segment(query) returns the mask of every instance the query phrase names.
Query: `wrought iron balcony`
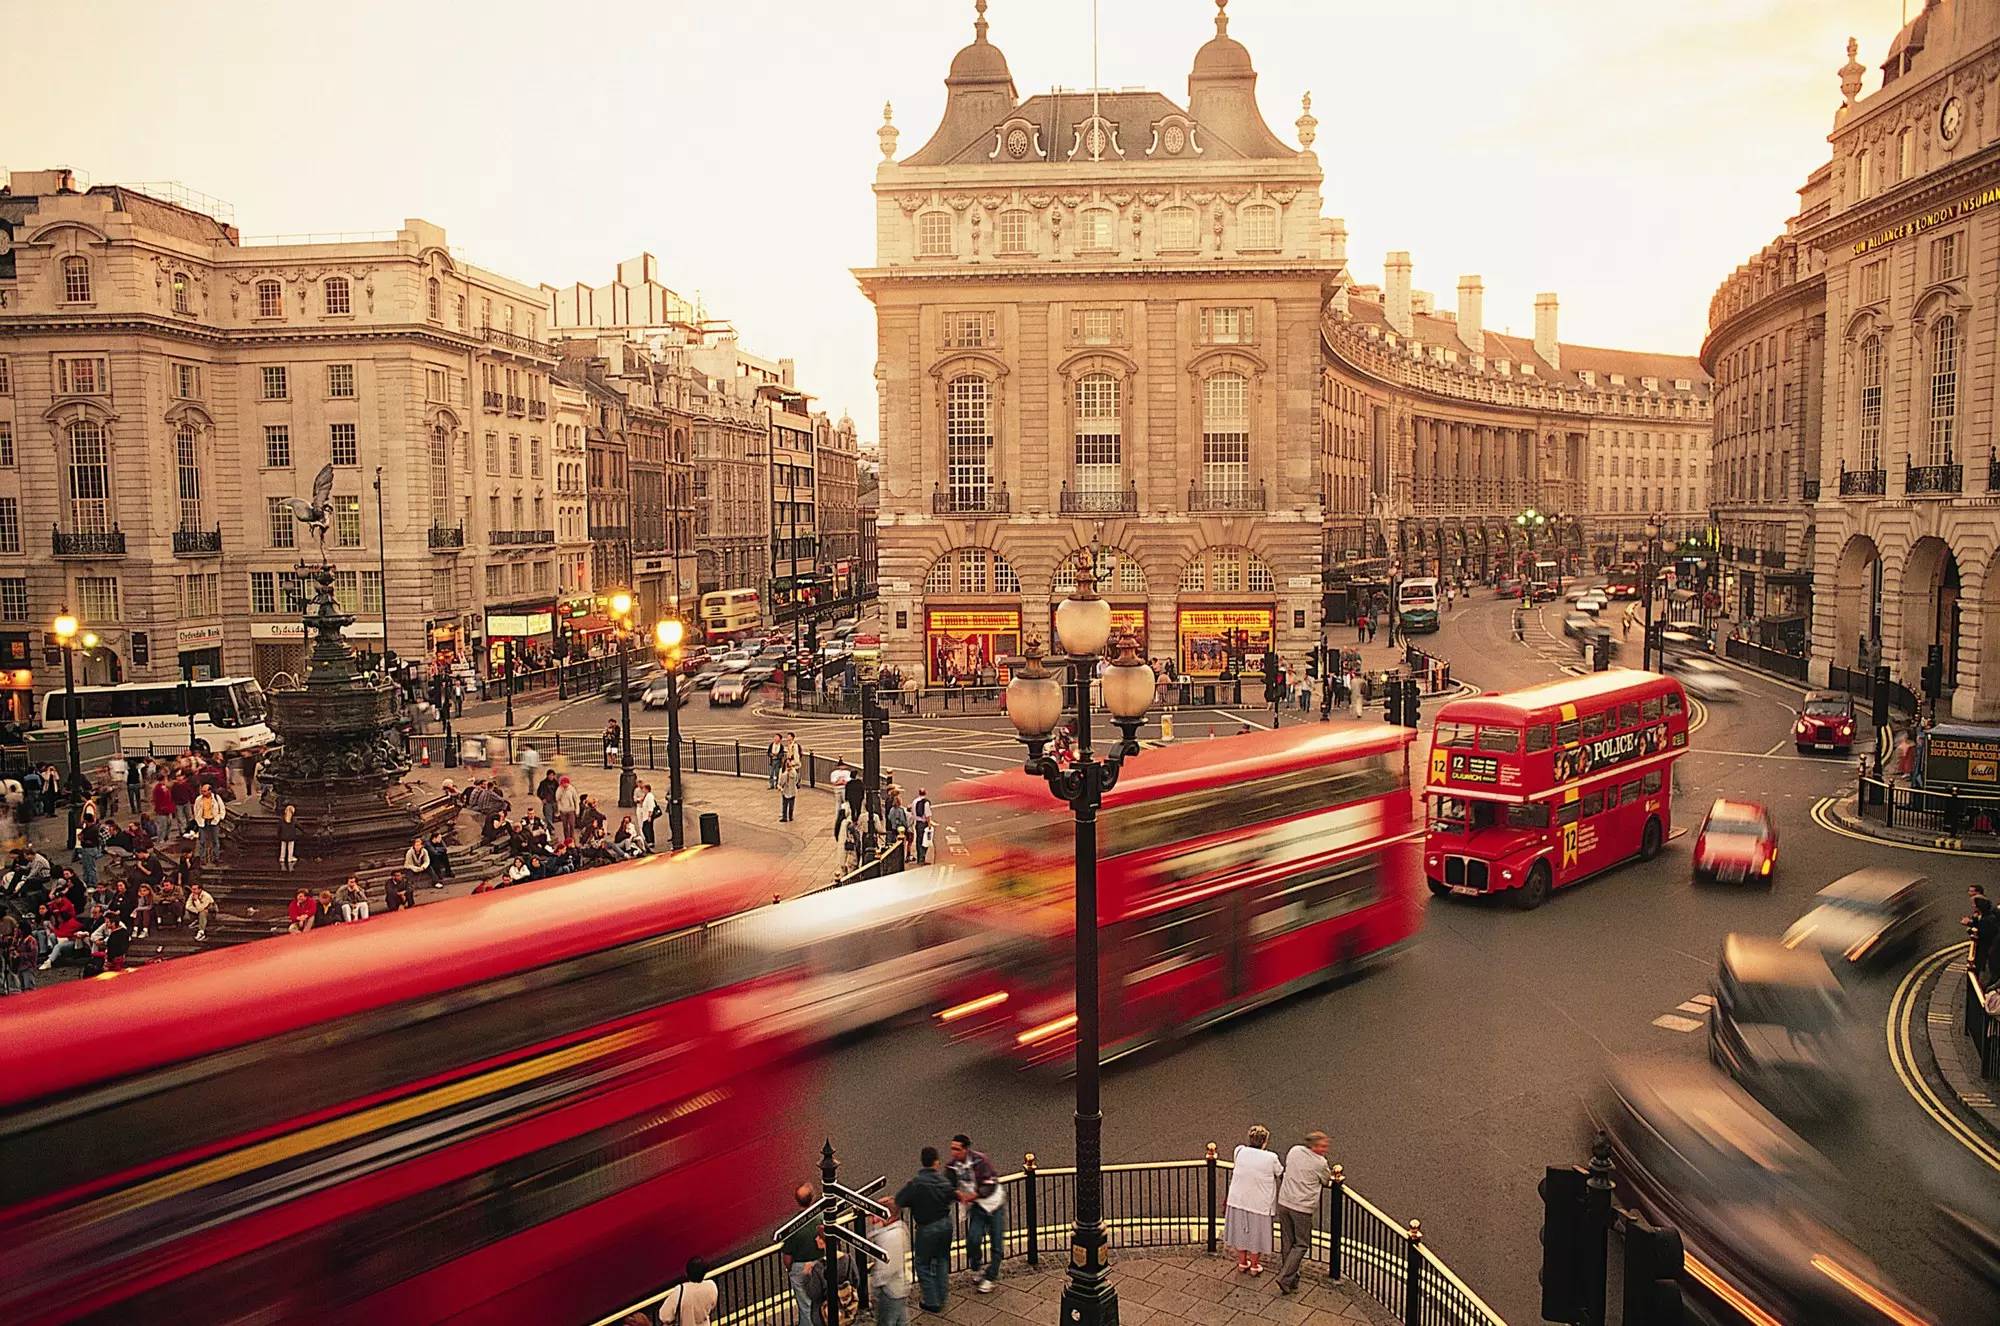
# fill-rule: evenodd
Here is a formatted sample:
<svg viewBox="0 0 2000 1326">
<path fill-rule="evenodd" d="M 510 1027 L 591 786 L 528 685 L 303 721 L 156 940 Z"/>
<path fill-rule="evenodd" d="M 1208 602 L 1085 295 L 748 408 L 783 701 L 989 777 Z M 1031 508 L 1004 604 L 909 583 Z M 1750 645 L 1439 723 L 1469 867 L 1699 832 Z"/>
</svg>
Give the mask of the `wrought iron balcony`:
<svg viewBox="0 0 2000 1326">
<path fill-rule="evenodd" d="M 506 397 L 506 409 L 508 414 L 518 416 L 526 414 L 526 397 L 510 395 Z"/>
<path fill-rule="evenodd" d="M 1989 491 L 2000 491 L 2000 455 L 1989 456 L 1987 479 L 1987 486 Z"/>
<path fill-rule="evenodd" d="M 61 557 L 100 557 L 121 556 L 126 553 L 126 535 L 115 526 L 111 530 L 95 532 L 66 532 L 57 527 L 52 527 L 52 547 L 55 555 Z"/>
<path fill-rule="evenodd" d="M 1731 561 L 1735 559 L 1736 550 L 1733 541 L 1722 542 L 1719 550 L 1721 559 Z"/>
<path fill-rule="evenodd" d="M 529 402 L 528 413 L 530 418 L 539 420 L 547 417 L 547 401 L 536 399 Z"/>
<path fill-rule="evenodd" d="M 502 393 L 497 391 L 482 391 L 482 404 L 485 409 L 498 412 L 504 408 L 504 397 Z"/>
<path fill-rule="evenodd" d="M 594 542 L 616 542 L 629 540 L 630 535 L 629 526 L 592 526 L 588 528 L 588 538 Z"/>
<path fill-rule="evenodd" d="M 1128 482 L 1123 489 L 1072 489 L 1065 481 L 1059 493 L 1059 514 L 1132 514 L 1137 512 L 1136 483 Z"/>
<path fill-rule="evenodd" d="M 172 536 L 172 549 L 175 555 L 202 555 L 219 554 L 222 550 L 222 535 L 219 527 L 209 530 L 175 530 Z"/>
<path fill-rule="evenodd" d="M 489 326 L 479 329 L 479 336 L 490 345 L 520 353 L 553 359 L 559 356 L 554 347 L 546 343 Z"/>
<path fill-rule="evenodd" d="M 1921 466 L 1907 466 L 1905 477 L 1905 494 L 1957 494 L 1963 491 L 1963 466 L 1959 463 Z"/>
<path fill-rule="evenodd" d="M 1839 496 L 1882 496 L 1886 489 L 1886 470 L 1882 469 L 1844 471 L 1840 473 Z"/>
<path fill-rule="evenodd" d="M 1816 502 L 1820 498 L 1822 482 L 1818 477 L 1803 480 L 1802 487 L 1802 497 L 1805 502 Z"/>
<path fill-rule="evenodd" d="M 1268 509 L 1265 484 L 1260 481 L 1254 485 L 1207 487 L 1197 484 L 1190 484 L 1186 509 L 1191 512 L 1261 512 Z"/>
<path fill-rule="evenodd" d="M 934 487 L 932 509 L 934 515 L 1005 515 L 1011 513 L 1011 498 L 1005 484 L 995 487 L 970 489 L 948 492 Z"/>
<path fill-rule="evenodd" d="M 494 545 L 528 545 L 554 543 L 555 537 L 553 530 L 503 529 L 490 531 L 489 542 Z"/>
<path fill-rule="evenodd" d="M 433 525 L 430 529 L 428 543 L 431 550 L 445 551 L 462 549 L 464 545 L 464 530 L 462 525 L 446 526 Z"/>
<path fill-rule="evenodd" d="M 1786 567 L 1786 555 L 1782 549 L 1763 549 L 1758 556 L 1758 561 L 1766 567 L 1781 568 Z"/>
</svg>

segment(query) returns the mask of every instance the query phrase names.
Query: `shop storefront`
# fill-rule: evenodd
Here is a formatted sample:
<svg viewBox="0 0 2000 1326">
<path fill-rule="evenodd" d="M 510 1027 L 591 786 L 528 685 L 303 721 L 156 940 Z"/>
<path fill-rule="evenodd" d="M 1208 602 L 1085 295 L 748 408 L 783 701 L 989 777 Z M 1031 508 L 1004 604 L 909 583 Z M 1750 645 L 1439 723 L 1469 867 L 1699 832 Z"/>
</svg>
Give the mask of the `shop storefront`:
<svg viewBox="0 0 2000 1326">
<path fill-rule="evenodd" d="M 309 645 L 303 621 L 251 622 L 252 674 L 265 688 L 295 686 L 303 683 L 308 661 Z M 342 630 L 343 639 L 355 642 L 379 642 L 382 637 L 382 623 L 378 620 L 352 622 Z M 364 654 L 379 648 L 378 644 L 362 643 L 356 647 Z"/>
<path fill-rule="evenodd" d="M 1262 655 L 1273 648 L 1275 611 L 1272 606 L 1179 607 L 1176 632 L 1179 668 L 1196 678 L 1217 677 L 1233 671 L 1232 662 L 1241 659 L 1245 672 L 1262 667 Z"/>
<path fill-rule="evenodd" d="M 466 645 L 458 617 L 431 619 L 426 624 L 426 638 L 429 652 L 434 666 L 450 667 L 465 655 Z"/>
<path fill-rule="evenodd" d="M 199 681 L 211 680 L 222 675 L 222 653 L 223 629 L 220 624 L 178 628 L 176 634 L 178 673 L 182 678 Z"/>
<path fill-rule="evenodd" d="M 1112 612 L 1112 626 L 1105 650 L 1106 657 L 1115 657 L 1124 636 L 1129 632 L 1134 640 L 1135 648 L 1143 659 L 1147 656 L 1149 637 L 1147 633 L 1148 616 L 1145 604 L 1138 601 L 1122 603 L 1114 599 L 1111 604 Z M 1051 603 L 1048 621 L 1042 639 L 1047 642 L 1056 640 L 1055 625 L 1055 612 L 1060 603 Z"/>
<path fill-rule="evenodd" d="M 941 608 L 925 607 L 924 616 L 927 680 L 930 685 L 998 684 L 1001 660 L 1021 653 L 1021 610 L 1017 607 Z"/>
<path fill-rule="evenodd" d="M 35 712 L 30 634 L 24 631 L 0 631 L 0 716 L 9 721 L 21 723 L 32 721 Z"/>
<path fill-rule="evenodd" d="M 487 675 L 499 675 L 504 668 L 503 655 L 511 644 L 516 670 L 544 666 L 552 659 L 555 636 L 557 604 L 553 599 L 502 605 L 486 608 L 484 616 L 484 645 Z"/>
</svg>

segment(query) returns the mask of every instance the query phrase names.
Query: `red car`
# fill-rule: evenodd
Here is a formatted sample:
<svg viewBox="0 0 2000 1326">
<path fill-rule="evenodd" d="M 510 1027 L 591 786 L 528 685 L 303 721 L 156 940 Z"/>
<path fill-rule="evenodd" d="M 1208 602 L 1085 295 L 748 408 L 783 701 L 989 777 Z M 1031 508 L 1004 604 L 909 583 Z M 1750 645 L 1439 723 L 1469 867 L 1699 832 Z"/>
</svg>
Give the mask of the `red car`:
<svg viewBox="0 0 2000 1326">
<path fill-rule="evenodd" d="M 1606 591 L 1609 599 L 1614 600 L 1635 600 L 1640 597 L 1637 586 L 1629 581 L 1617 580 L 1609 584 Z"/>
<path fill-rule="evenodd" d="M 1829 691 L 1812 691 L 1807 693 L 1794 725 L 1794 739 L 1799 753 L 1818 751 L 1847 752 L 1852 748 L 1855 726 L 1855 717 L 1852 697 L 1845 692 Z"/>
<path fill-rule="evenodd" d="M 1720 799 L 1714 802 L 1703 822 L 1694 846 L 1693 874 L 1696 881 L 1721 882 L 1741 882 L 1748 879 L 1771 879 L 1778 853 L 1777 832 L 1765 807 L 1757 803 Z"/>
</svg>

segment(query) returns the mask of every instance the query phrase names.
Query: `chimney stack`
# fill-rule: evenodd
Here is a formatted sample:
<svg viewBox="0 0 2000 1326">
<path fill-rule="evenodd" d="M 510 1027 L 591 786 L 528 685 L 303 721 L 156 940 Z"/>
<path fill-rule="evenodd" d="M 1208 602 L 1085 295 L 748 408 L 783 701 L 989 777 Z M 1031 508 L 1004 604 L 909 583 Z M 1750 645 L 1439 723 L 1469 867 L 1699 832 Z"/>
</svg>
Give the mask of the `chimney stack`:
<svg viewBox="0 0 2000 1326">
<path fill-rule="evenodd" d="M 1457 329 L 1460 340 L 1472 354 L 1483 354 L 1483 285 L 1480 275 L 1461 275 L 1457 289 Z"/>
<path fill-rule="evenodd" d="M 1536 354 L 1553 369 L 1560 370 L 1560 351 L 1557 337 L 1558 297 L 1554 292 L 1542 292 L 1535 297 L 1535 334 L 1534 341 Z"/>
<path fill-rule="evenodd" d="M 1391 251 L 1385 257 L 1384 314 L 1391 329 L 1401 336 L 1410 337 L 1413 333 L 1413 322 L 1411 310 L 1411 288 L 1412 264 L 1408 251 Z"/>
</svg>

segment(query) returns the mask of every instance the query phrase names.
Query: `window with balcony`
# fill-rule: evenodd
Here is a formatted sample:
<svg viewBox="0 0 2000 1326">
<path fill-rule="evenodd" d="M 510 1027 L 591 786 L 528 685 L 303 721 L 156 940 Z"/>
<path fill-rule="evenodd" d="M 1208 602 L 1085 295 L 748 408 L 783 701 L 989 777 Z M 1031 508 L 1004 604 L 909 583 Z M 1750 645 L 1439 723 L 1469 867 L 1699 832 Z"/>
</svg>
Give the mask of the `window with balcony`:
<svg viewBox="0 0 2000 1326">
<path fill-rule="evenodd" d="M 988 380 L 973 373 L 953 377 L 946 386 L 946 454 L 947 492 L 954 510 L 983 510 L 988 502 L 992 481 L 993 434 L 991 412 L 991 387 Z"/>
<path fill-rule="evenodd" d="M 329 439 L 331 463 L 337 466 L 355 466 L 359 465 L 357 425 L 353 423 L 335 423 L 330 425 Z"/>
<path fill-rule="evenodd" d="M 943 211 L 926 211 L 917 217 L 918 252 L 920 256 L 931 257 L 950 256 L 953 252 L 953 218 L 951 213 Z"/>
<path fill-rule="evenodd" d="M 110 490 L 110 465 L 108 435 L 100 424 L 92 420 L 78 420 L 67 428 L 69 508 L 69 533 L 96 534 L 109 532 L 112 526 Z"/>
<path fill-rule="evenodd" d="M 1122 492 L 1124 484 L 1122 461 L 1122 434 L 1119 405 L 1119 381 L 1107 373 L 1092 373 L 1079 378 L 1074 389 L 1075 421 L 1073 456 L 1075 488 L 1081 493 L 1104 495 Z"/>
<path fill-rule="evenodd" d="M 1240 374 L 1225 372 L 1210 377 L 1204 385 L 1202 484 L 1209 494 L 1217 496 L 1239 496 L 1247 492 L 1249 484 L 1249 435 L 1248 380 Z"/>
<path fill-rule="evenodd" d="M 1869 336 L 1862 344 L 1859 356 L 1859 388 L 1858 433 L 1860 470 L 1867 471 L 1879 470 L 1883 398 L 1883 348 L 1880 336 Z"/>
<path fill-rule="evenodd" d="M 182 424 L 176 432 L 175 449 L 179 530 L 183 532 L 203 530 L 202 463 L 199 434 L 191 424 Z"/>
<path fill-rule="evenodd" d="M 92 279 L 89 261 L 81 256 L 70 256 L 62 260 L 61 269 L 64 303 L 87 303 L 92 301 Z"/>
<path fill-rule="evenodd" d="M 1197 247 L 1197 215 L 1193 207 L 1176 206 L 1163 209 L 1159 214 L 1157 246 L 1160 251 L 1191 251 Z"/>
<path fill-rule="evenodd" d="M 430 479 L 429 483 L 431 522 L 434 528 L 443 527 L 451 523 L 451 440 L 449 431 L 442 423 L 431 428 L 429 440 Z"/>
<path fill-rule="evenodd" d="M 1955 316 L 1945 314 L 1933 324 L 1929 339 L 1931 365 L 1928 430 L 1928 465 L 1951 465 L 1954 460 L 1958 378 L 1958 340 Z"/>
<path fill-rule="evenodd" d="M 279 281 L 267 279 L 258 282 L 255 289 L 257 304 L 257 316 L 261 318 L 277 318 L 282 316 L 284 311 L 282 287 Z"/>
</svg>

